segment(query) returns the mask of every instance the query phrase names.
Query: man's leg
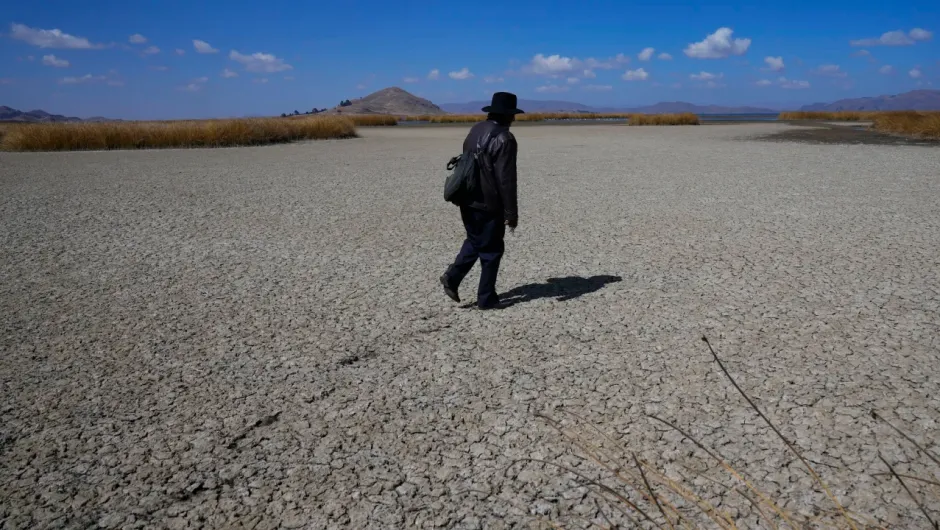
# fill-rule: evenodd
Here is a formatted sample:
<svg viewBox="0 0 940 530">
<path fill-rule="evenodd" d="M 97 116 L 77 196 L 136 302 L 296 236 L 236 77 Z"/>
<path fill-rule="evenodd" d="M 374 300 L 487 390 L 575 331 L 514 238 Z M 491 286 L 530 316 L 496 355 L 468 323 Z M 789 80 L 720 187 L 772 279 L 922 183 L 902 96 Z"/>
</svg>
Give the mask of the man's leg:
<svg viewBox="0 0 940 530">
<path fill-rule="evenodd" d="M 505 246 L 504 244 L 505 226 L 501 218 L 486 215 L 483 221 L 481 234 L 482 240 L 477 249 L 482 268 L 478 294 L 477 305 L 484 308 L 493 307 L 499 304 L 500 300 L 496 290 L 496 283 L 499 269 Z"/>
<path fill-rule="evenodd" d="M 477 247 L 480 243 L 480 228 L 476 212 L 466 207 L 461 207 L 461 215 L 467 236 L 454 262 L 448 268 L 441 280 L 445 287 L 445 291 L 449 290 L 454 293 L 446 293 L 459 302 L 459 298 L 456 294 L 460 284 L 472 268 L 479 256 Z"/>
</svg>

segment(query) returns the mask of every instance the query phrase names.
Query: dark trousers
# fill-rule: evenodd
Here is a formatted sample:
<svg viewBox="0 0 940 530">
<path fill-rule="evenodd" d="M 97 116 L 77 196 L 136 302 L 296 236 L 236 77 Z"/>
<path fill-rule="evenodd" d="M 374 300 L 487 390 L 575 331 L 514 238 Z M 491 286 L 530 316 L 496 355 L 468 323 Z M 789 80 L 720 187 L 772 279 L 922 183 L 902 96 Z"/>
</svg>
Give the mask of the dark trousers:
<svg viewBox="0 0 940 530">
<path fill-rule="evenodd" d="M 501 216 L 495 216 L 482 210 L 462 206 L 460 210 L 467 237 L 457 257 L 445 274 L 451 287 L 456 290 L 479 258 L 481 265 L 481 274 L 476 305 L 483 307 L 494 306 L 500 302 L 496 290 L 496 282 L 499 268 L 504 249 L 505 224 Z"/>
</svg>

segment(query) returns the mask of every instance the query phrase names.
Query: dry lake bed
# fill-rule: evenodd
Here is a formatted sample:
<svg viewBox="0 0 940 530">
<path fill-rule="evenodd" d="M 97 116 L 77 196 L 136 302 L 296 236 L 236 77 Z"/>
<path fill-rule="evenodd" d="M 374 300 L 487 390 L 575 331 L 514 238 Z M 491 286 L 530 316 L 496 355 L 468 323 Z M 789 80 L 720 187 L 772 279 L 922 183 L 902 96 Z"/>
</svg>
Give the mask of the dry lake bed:
<svg viewBox="0 0 940 530">
<path fill-rule="evenodd" d="M 670 421 L 725 458 L 784 508 L 804 517 L 837 518 L 834 504 L 723 375 L 700 338 L 707 335 L 733 377 L 809 461 L 847 510 L 889 527 L 928 527 L 927 519 L 878 457 L 903 474 L 938 480 L 940 467 L 871 412 L 876 411 L 932 454 L 940 454 L 940 149 L 923 146 L 818 144 L 759 140 L 760 136 L 794 128 L 780 123 L 673 128 L 519 126 L 520 227 L 508 240 L 498 287 L 514 304 L 502 311 L 480 312 L 450 302 L 436 281 L 462 243 L 458 210 L 441 199 L 445 164 L 459 149 L 466 127 L 364 129 L 359 139 L 234 149 L 11 154 L 0 157 L 0 528 L 266 528 L 537 527 L 541 517 L 572 529 L 626 518 L 570 472 L 525 458 L 565 465 L 642 501 L 551 426 L 544 415 L 632 463 L 631 454 L 706 499 L 742 527 L 762 526 L 761 514 L 733 487 L 745 488 L 686 438 L 646 415 Z M 907 485 L 936 520 L 940 489 L 909 480 Z M 472 300 L 478 267 L 460 290 Z"/>
</svg>

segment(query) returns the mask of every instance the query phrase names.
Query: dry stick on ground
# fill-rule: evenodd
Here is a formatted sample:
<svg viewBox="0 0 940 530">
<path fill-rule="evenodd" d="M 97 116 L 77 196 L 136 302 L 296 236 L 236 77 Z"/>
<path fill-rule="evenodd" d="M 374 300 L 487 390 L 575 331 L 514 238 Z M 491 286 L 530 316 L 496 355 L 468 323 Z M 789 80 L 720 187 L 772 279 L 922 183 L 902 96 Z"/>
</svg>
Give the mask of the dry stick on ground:
<svg viewBox="0 0 940 530">
<path fill-rule="evenodd" d="M 789 515 L 768 497 L 754 486 L 751 481 L 743 476 L 722 458 L 679 427 L 663 419 L 656 416 L 647 414 L 646 416 L 662 423 L 681 434 L 716 461 L 733 476 L 743 483 L 780 516 L 793 528 L 797 527 Z"/>
<path fill-rule="evenodd" d="M 812 467 L 795 447 L 776 427 L 763 413 L 736 382 L 724 366 L 720 359 L 715 352 L 707 337 L 703 336 L 702 339 L 706 344 L 713 357 L 725 375 L 736 389 L 745 399 L 748 403 L 771 428 L 785 444 L 801 461 L 814 479 L 823 489 L 832 502 L 835 503 L 842 515 L 853 530 L 857 530 L 855 522 L 848 514 L 842 505 L 831 492 L 828 487 L 821 479 Z"/>
<path fill-rule="evenodd" d="M 631 501 L 615 490 L 569 467 L 544 460 L 531 458 L 520 458 L 511 463 L 506 469 L 506 472 L 517 463 L 522 462 L 534 462 L 555 467 L 579 477 L 588 483 L 595 486 L 612 495 L 632 508 L 650 522 L 658 527 L 662 527 L 644 511 Z"/>
<path fill-rule="evenodd" d="M 932 519 L 925 508 L 903 480 L 895 471 L 891 465 L 886 461 L 880 453 L 879 453 L 878 457 L 888 468 L 891 473 L 900 483 L 904 489 L 915 503 L 935 530 L 940 529 L 937 522 Z"/>
<path fill-rule="evenodd" d="M 687 500 L 693 503 L 708 517 L 722 528 L 736 529 L 736 525 L 726 513 L 721 513 L 705 499 L 654 469 L 649 464 L 644 463 L 651 473 L 655 476 L 668 488 L 675 493 Z M 684 518 L 680 520 L 688 527 Z"/>
<path fill-rule="evenodd" d="M 536 417 L 543 419 L 554 429 L 577 446 L 592 460 L 600 466 L 610 472 L 622 482 L 637 491 L 645 500 L 650 501 L 645 492 L 629 479 L 637 480 L 635 477 L 625 477 L 620 473 L 620 469 L 627 469 L 617 459 L 602 449 L 580 438 L 565 431 L 559 422 L 543 414 L 536 413 Z M 666 504 L 676 515 L 681 522 L 682 518 L 678 508 L 667 500 L 663 500 Z M 615 464 L 618 469 L 613 469 L 598 458 L 598 454 L 602 455 Z M 584 418 L 574 413 L 568 413 L 589 424 Z M 595 428 L 602 436 L 613 442 L 609 437 Z M 695 503 L 708 514 L 699 502 Z M 688 501 L 695 499 L 686 497 Z"/>
<path fill-rule="evenodd" d="M 886 424 L 912 444 L 929 458 L 940 467 L 940 460 L 931 453 L 921 446 L 909 436 L 889 422 L 875 411 L 872 409 L 871 414 L 873 418 L 880 420 Z"/>
<path fill-rule="evenodd" d="M 589 443 L 572 436 L 560 428 L 560 423 L 553 419 L 542 414 L 537 414 L 559 432 L 581 448 L 595 462 L 612 473 L 619 479 L 630 486 L 646 499 L 645 493 L 633 483 L 620 474 L 619 469 L 626 469 L 625 465 L 607 451 L 598 446 Z M 687 500 L 694 502 L 704 513 L 714 520 L 710 512 L 714 513 L 715 509 L 702 499 L 691 492 L 678 491 L 670 485 L 670 489 Z M 579 420 L 584 424 L 588 426 L 613 446 L 618 446 L 617 442 L 582 416 L 571 411 L 563 410 L 563 412 Z M 679 509 L 667 499 L 654 498 L 661 511 L 660 500 L 676 515 L 678 523 L 686 523 Z M 616 465 L 617 469 L 612 469 L 608 466 L 600 462 L 595 453 L 604 456 Z M 641 477 L 646 480 L 641 468 Z M 730 522 L 730 517 L 724 517 Z M 653 490 L 649 489 L 651 496 Z M 590 449 L 585 447 L 591 445 Z"/>
<path fill-rule="evenodd" d="M 702 472 L 699 472 L 686 466 L 683 466 L 689 471 L 706 480 L 718 485 L 723 489 L 732 491 L 740 495 L 753 505 L 758 511 L 761 517 L 772 527 L 776 530 L 780 526 L 767 515 L 759 503 L 741 491 L 737 486 L 732 488 L 713 478 L 708 476 Z M 688 481 L 688 478 L 680 473 L 677 473 L 684 479 Z"/>
<path fill-rule="evenodd" d="M 582 449 L 589 458 L 605 469 L 611 472 L 622 482 L 630 486 L 648 501 L 645 493 L 635 484 L 626 478 L 636 479 L 636 477 L 625 477 L 620 474 L 620 469 L 627 469 L 625 465 L 607 451 L 595 445 L 574 437 L 560 428 L 560 424 L 556 421 L 543 414 L 536 414 L 545 420 L 556 430 Z M 684 499 L 695 504 L 703 513 L 722 527 L 726 527 L 725 523 L 733 528 L 734 524 L 726 514 L 719 514 L 715 507 L 694 492 L 677 484 L 660 473 L 654 467 L 644 463 L 666 487 Z M 617 441 L 579 414 L 566 410 L 561 411 L 576 418 L 614 446 L 618 445 Z M 688 528 L 689 526 L 678 507 L 666 498 L 656 496 L 656 503 L 664 503 L 669 510 L 676 515 L 676 521 Z M 618 469 L 613 469 L 602 463 L 595 453 L 604 456 L 616 465 Z M 646 480 L 641 469 L 641 477 Z M 719 520 L 721 515 L 725 521 Z"/>
<path fill-rule="evenodd" d="M 940 482 L 935 481 L 911 475 L 904 474 L 898 473 L 876 473 L 872 476 L 897 476 L 924 483 L 936 486 L 940 486 Z"/>
<path fill-rule="evenodd" d="M 646 475 L 635 453 L 632 454 L 634 462 L 639 472 L 648 491 L 656 506 L 672 530 L 676 530 L 670 518 L 666 514 L 661 505 L 649 482 L 646 477 Z"/>
</svg>

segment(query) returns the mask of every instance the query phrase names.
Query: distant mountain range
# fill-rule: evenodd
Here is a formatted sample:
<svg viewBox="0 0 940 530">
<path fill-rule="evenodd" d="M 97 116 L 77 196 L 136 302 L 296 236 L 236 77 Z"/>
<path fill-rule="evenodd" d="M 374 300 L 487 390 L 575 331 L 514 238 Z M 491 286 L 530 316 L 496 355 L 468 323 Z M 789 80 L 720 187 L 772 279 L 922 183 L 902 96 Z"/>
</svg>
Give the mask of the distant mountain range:
<svg viewBox="0 0 940 530">
<path fill-rule="evenodd" d="M 872 97 L 844 99 L 829 103 L 815 103 L 801 107 L 800 111 L 881 111 L 904 110 L 940 110 L 940 90 L 917 90 L 895 95 L 885 95 Z"/>
<path fill-rule="evenodd" d="M 490 101 L 474 101 L 466 103 L 449 103 L 438 106 L 426 99 L 418 97 L 398 87 L 390 87 L 325 111 L 328 114 L 440 115 L 449 113 L 468 114 L 479 114 Z M 569 101 L 520 99 L 518 106 L 527 112 L 586 112 L 607 113 L 611 112 L 652 114 L 689 112 L 697 114 L 748 114 L 777 113 L 778 110 L 760 107 L 740 106 L 698 105 L 685 102 L 662 102 L 642 107 L 595 107 Z M 838 100 L 831 103 L 817 103 L 801 106 L 800 111 L 841 111 L 940 110 L 940 90 L 916 90 L 900 94 Z M 52 114 L 42 110 L 33 110 L 26 112 L 0 105 L 0 121 L 33 123 L 122 121 L 103 117 L 81 118 Z"/>
<path fill-rule="evenodd" d="M 86 119 L 75 117 L 69 117 L 61 115 L 51 114 L 42 110 L 33 110 L 25 112 L 5 106 L 0 106 L 0 121 L 15 122 L 40 123 L 69 122 L 77 123 L 80 122 L 93 122 L 122 121 L 99 117 L 94 117 Z"/>
<path fill-rule="evenodd" d="M 743 106 L 738 107 L 711 105 L 697 105 L 685 102 L 662 102 L 651 105 L 639 107 L 594 107 L 574 102 L 519 99 L 518 107 L 528 113 L 537 112 L 555 112 L 636 113 L 655 114 L 664 113 L 680 113 L 689 112 L 697 114 L 751 114 L 774 113 L 779 112 L 773 109 L 757 107 Z M 480 113 L 482 107 L 488 105 L 489 101 L 475 101 L 466 103 L 454 103 L 440 104 L 441 108 L 449 113 L 468 114 Z"/>
</svg>

